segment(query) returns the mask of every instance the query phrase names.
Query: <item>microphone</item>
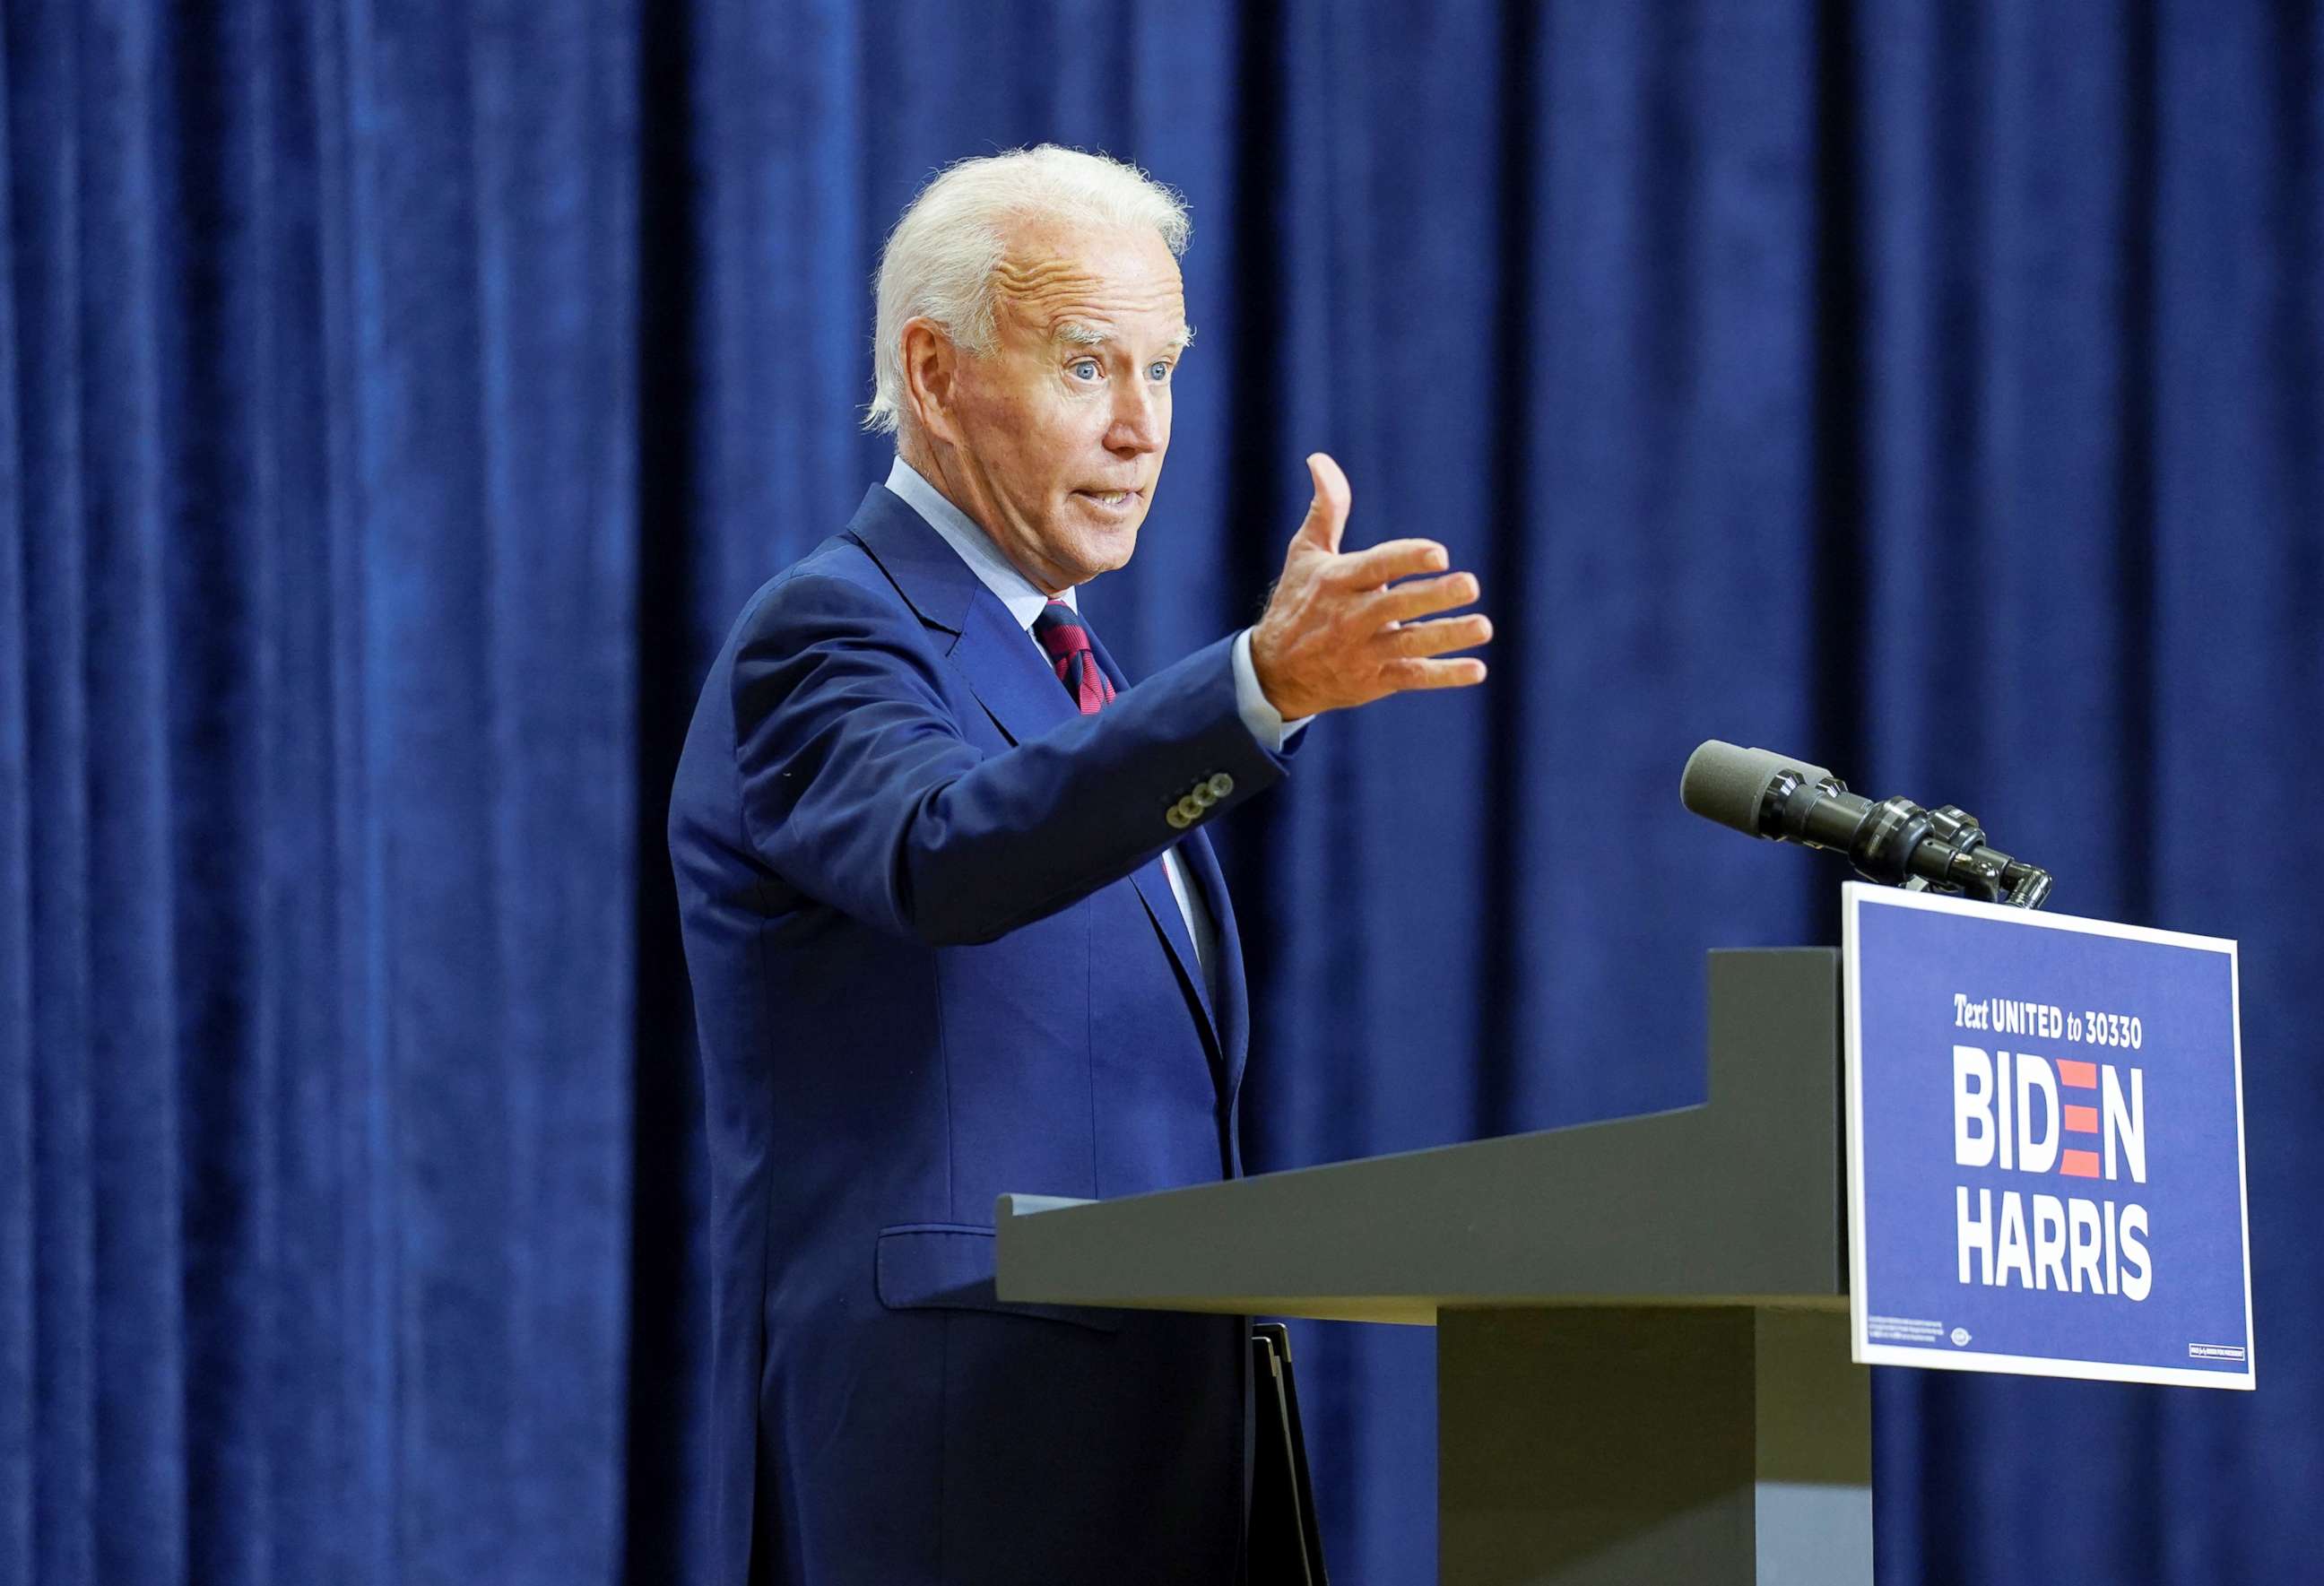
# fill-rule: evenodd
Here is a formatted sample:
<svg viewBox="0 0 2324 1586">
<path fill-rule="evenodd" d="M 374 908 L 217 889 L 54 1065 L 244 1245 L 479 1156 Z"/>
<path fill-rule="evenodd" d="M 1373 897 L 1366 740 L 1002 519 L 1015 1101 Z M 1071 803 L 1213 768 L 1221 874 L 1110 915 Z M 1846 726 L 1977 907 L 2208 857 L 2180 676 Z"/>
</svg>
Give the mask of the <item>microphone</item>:
<svg viewBox="0 0 2324 1586">
<path fill-rule="evenodd" d="M 1747 834 L 1844 853 L 1861 875 L 1876 881 L 2032 908 L 2040 908 L 2052 890 L 2052 877 L 1990 846 L 1976 819 L 1952 805 L 1930 811 L 1899 796 L 1875 803 L 1855 793 L 1826 768 L 1757 748 L 1746 748 L 1714 739 L 1703 742 L 1692 753 L 1682 776 L 1681 800 L 1693 813 Z"/>
</svg>

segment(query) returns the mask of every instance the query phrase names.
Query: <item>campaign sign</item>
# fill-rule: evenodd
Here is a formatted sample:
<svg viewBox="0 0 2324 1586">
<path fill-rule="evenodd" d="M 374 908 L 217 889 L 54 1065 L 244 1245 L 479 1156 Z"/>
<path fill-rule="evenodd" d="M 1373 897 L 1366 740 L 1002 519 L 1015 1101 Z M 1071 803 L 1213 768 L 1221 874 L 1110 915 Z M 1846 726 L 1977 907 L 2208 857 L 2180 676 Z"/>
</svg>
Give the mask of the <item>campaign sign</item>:
<svg viewBox="0 0 2324 1586">
<path fill-rule="evenodd" d="M 1853 1357 L 1859 1362 L 2250 1389 L 2254 1385 L 2235 942 L 1849 883 L 1842 906 Z"/>
</svg>

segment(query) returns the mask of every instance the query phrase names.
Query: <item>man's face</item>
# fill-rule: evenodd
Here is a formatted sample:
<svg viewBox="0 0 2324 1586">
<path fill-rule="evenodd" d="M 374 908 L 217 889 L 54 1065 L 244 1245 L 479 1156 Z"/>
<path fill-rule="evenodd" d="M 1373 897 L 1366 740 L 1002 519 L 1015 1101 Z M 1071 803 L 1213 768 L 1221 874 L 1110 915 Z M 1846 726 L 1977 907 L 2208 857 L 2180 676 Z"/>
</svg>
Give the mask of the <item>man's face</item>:
<svg viewBox="0 0 2324 1586">
<path fill-rule="evenodd" d="M 1150 228 L 1099 229 L 1037 220 L 1019 226 L 996 279 L 995 347 L 989 355 L 959 356 L 946 409 L 954 449 L 945 460 L 950 494 L 992 535 L 1005 556 L 1052 595 L 1127 563 L 1149 505 L 1171 433 L 1171 378 L 1187 339 L 1180 272 L 1167 246 Z"/>
</svg>

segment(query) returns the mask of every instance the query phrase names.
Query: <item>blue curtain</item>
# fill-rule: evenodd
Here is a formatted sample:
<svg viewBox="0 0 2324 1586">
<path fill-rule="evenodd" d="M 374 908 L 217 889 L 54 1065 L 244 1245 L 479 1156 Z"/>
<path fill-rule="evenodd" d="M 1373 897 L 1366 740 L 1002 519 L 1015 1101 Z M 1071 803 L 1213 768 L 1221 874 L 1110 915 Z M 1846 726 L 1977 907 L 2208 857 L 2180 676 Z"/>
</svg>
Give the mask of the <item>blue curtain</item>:
<svg viewBox="0 0 2324 1586">
<path fill-rule="evenodd" d="M 855 424 L 868 392 L 869 275 L 882 231 L 936 164 L 1044 138 L 1130 156 L 1186 192 L 1197 218 L 1176 445 L 1138 562 L 1088 596 L 1115 653 L 1148 670 L 1252 616 L 1305 502 L 1301 454 L 1333 449 L 1355 482 L 1354 540 L 1430 532 L 1483 575 L 1500 632 L 1485 689 L 1384 705 L 1321 724 L 1287 786 L 1224 829 L 1259 1000 L 1250 1149 L 1282 1167 L 1677 1104 L 1700 1095 L 1705 947 L 1833 939 L 1835 871 L 1683 816 L 1676 769 L 1711 734 L 1808 752 L 1870 789 L 1964 804 L 2060 880 L 2057 908 L 2241 938 L 2260 1390 L 2253 1396 L 1894 1372 L 1878 1378 L 1878 1547 L 1892 1583 L 2300 1580 L 2324 1470 L 2324 1277 L 2307 1246 L 2324 1111 L 2319 1075 L 2324 637 L 2324 17 L 2306 4 L 1390 4 L 1384 0 L 1010 5 L 647 0 L 0 0 L 0 1581 L 389 1582 L 688 1580 L 700 1554 L 700 1109 L 659 807 L 703 664 L 748 591 L 840 524 L 886 456 Z M 1425 1581 L 1433 1569 L 1430 1334 L 1302 1326 L 1298 1356 L 1331 1554 L 1344 1580 Z"/>
</svg>

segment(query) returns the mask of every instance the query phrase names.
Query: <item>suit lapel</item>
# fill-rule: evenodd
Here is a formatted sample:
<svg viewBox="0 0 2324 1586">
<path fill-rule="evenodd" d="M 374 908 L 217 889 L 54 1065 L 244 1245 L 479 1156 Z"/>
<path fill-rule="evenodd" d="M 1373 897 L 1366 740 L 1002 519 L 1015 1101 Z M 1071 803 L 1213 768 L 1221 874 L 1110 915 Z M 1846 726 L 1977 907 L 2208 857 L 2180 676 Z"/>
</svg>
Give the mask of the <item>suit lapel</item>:
<svg viewBox="0 0 2324 1586">
<path fill-rule="evenodd" d="M 1012 745 L 1034 738 L 1079 716 L 1079 712 L 1038 644 L 967 565 L 909 505 L 881 486 L 873 486 L 848 530 L 870 552 L 924 622 L 955 635 L 947 654 L 987 713 Z M 1230 1065 L 1212 1001 L 1183 917 L 1158 858 L 1140 867 L 1131 877 L 1193 1005 L 1204 1043 L 1223 1071 Z M 1219 926 L 1219 948 L 1225 954 L 1233 938 L 1223 908 L 1223 890 L 1213 884 L 1205 901 Z M 1093 633 L 1093 649 L 1119 691 L 1129 685 Z M 1222 986 L 1231 974 L 1238 997 L 1241 990 L 1240 973 L 1222 960 Z M 1203 850 L 1212 876 L 1218 872 L 1204 844 Z M 1181 843 L 1182 859 L 1193 843 Z"/>
<path fill-rule="evenodd" d="M 980 584 L 948 658 L 965 678 L 988 714 L 1013 744 L 1038 736 L 1078 717 L 1078 710 L 1038 646 L 996 596 Z"/>
<path fill-rule="evenodd" d="M 874 486 L 849 530 L 871 553 L 924 622 L 954 635 L 946 657 L 964 677 L 984 709 L 1013 745 L 1047 732 L 1079 714 L 1038 647 L 981 579 L 911 507 L 882 487 Z"/>
<path fill-rule="evenodd" d="M 976 595 L 990 595 L 973 572 L 912 507 L 881 484 L 871 487 L 845 532 L 868 550 L 921 621 L 957 636 L 962 631 L 964 617 Z"/>
<path fill-rule="evenodd" d="M 1189 832 L 1177 847 L 1191 882 L 1203 896 L 1214 927 L 1218 993 L 1211 1009 L 1227 1063 L 1230 1092 L 1239 1084 L 1248 1052 L 1248 988 L 1243 971 L 1237 925 L 1221 867 L 1206 834 L 1199 829 Z"/>
<path fill-rule="evenodd" d="M 1206 1042 L 1232 1084 L 1235 1049 L 1227 1036 L 1161 859 L 1157 857 L 1140 868 L 1132 878 L 1171 954 L 1198 1013 Z M 1218 869 L 1200 832 L 1189 832 L 1176 845 L 1188 884 L 1195 889 L 1214 923 L 1222 991 L 1241 991 L 1239 970 L 1230 970 L 1231 927 L 1222 921 L 1223 888 L 1202 880 L 1188 855 L 1198 844 L 1213 879 Z M 1093 654 L 1119 693 L 1131 685 L 1093 628 L 1089 630 Z"/>
<path fill-rule="evenodd" d="M 1139 869 L 1130 877 L 1167 950 L 1194 1010 L 1205 1043 L 1214 1059 L 1224 1070 L 1226 1060 L 1212 1005 L 1210 994 L 1181 911 L 1161 862 L 1157 857 Z"/>
</svg>

